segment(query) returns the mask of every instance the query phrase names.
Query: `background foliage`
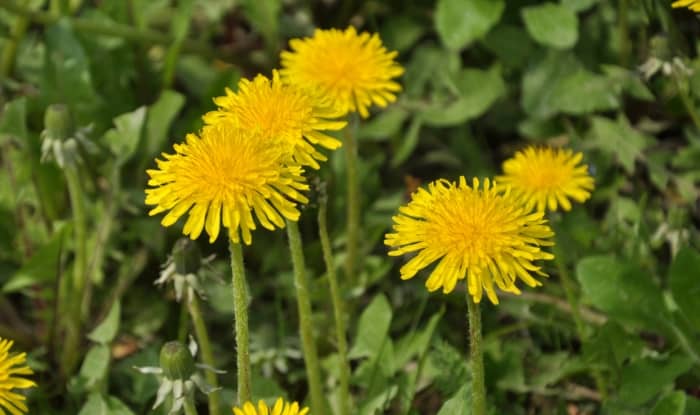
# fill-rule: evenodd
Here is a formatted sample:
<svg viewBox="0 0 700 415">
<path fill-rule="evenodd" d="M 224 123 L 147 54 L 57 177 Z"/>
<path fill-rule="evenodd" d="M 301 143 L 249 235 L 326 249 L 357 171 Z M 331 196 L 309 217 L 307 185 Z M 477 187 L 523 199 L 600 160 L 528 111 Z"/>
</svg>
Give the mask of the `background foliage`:
<svg viewBox="0 0 700 415">
<path fill-rule="evenodd" d="M 567 0 L 544 2 L 520 0 L 309 1 L 295 0 L 119 0 L 83 1 L 5 0 L 0 3 L 2 113 L 0 117 L 0 336 L 15 339 L 17 349 L 27 350 L 40 387 L 30 393 L 31 414 L 149 414 L 158 381 L 131 368 L 156 365 L 159 346 L 188 332 L 172 291 L 152 285 L 181 230 L 162 228 L 144 206 L 145 169 L 153 166 L 153 158 L 201 126 L 200 115 L 213 108 L 212 98 L 241 78 L 270 73 L 289 38 L 310 35 L 314 28 L 357 26 L 378 33 L 406 68 L 399 102 L 364 122 L 359 129 L 363 199 L 363 266 L 360 277 L 342 282 L 349 309 L 353 396 L 359 414 L 465 414 L 468 380 L 465 295 L 427 294 L 421 278 L 401 283 L 397 261 L 387 257 L 382 241 L 397 208 L 419 184 L 441 177 L 496 175 L 502 161 L 527 144 L 565 145 L 584 152 L 597 185 L 591 201 L 553 219 L 564 260 L 540 289 L 526 289 L 521 297 L 505 296 L 500 306 L 483 305 L 489 405 L 493 414 L 632 414 L 675 415 L 700 413 L 700 206 L 699 19 L 687 9 L 672 9 L 666 0 Z M 251 321 L 255 396 L 266 399 L 282 395 L 302 401 L 307 393 L 295 318 L 291 266 L 283 233 L 259 232 L 245 253 L 252 296 Z M 54 102 L 68 105 L 76 126 L 85 127 L 94 151 L 83 153 L 80 173 L 88 225 L 92 308 L 77 372 L 69 377 L 58 369 L 57 288 L 73 267 L 72 218 L 64 175 L 55 163 L 40 161 L 44 110 Z M 223 386 L 224 402 L 233 403 L 235 380 L 231 301 L 225 240 L 198 243 L 203 255 L 217 254 L 205 284 L 205 313 Z M 338 389 L 332 314 L 312 202 L 300 220 L 312 282 L 318 342 L 331 402 Z M 344 255 L 344 160 L 338 153 L 317 175 L 329 185 L 331 229 L 339 265 Z M 561 283 L 562 272 L 575 277 L 575 311 L 571 308 Z"/>
</svg>

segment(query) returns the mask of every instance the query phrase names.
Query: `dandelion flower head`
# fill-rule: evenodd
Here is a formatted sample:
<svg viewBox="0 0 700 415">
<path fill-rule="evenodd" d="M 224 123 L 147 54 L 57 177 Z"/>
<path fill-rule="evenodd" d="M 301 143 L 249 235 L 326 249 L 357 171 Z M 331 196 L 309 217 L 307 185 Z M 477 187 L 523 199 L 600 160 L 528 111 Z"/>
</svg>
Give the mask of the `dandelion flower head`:
<svg viewBox="0 0 700 415">
<path fill-rule="evenodd" d="M 588 171 L 588 166 L 580 163 L 583 157 L 582 153 L 574 153 L 569 149 L 559 149 L 531 146 L 522 151 L 518 151 L 513 158 L 506 160 L 503 164 L 504 175 L 496 178 L 499 185 L 511 187 L 513 193 L 521 197 L 529 208 L 535 207 L 539 210 L 545 210 L 556 211 L 559 207 L 568 212 L 572 207 L 569 198 L 581 203 L 588 199 L 594 187 L 594 182 Z"/>
<path fill-rule="evenodd" d="M 365 32 L 358 34 L 355 28 L 351 26 L 344 30 L 335 29 L 325 30 L 317 29 L 312 38 L 294 39 L 290 41 L 291 51 L 281 52 L 282 78 L 286 83 L 296 85 L 311 91 L 319 91 L 322 95 L 330 98 L 336 108 L 343 114 L 358 112 L 364 119 L 370 115 L 368 109 L 373 103 L 383 108 L 396 100 L 396 93 L 401 90 L 401 86 L 393 80 L 405 71 L 394 59 L 399 54 L 395 51 L 390 52 L 384 47 L 378 35 Z"/>
<path fill-rule="evenodd" d="M 36 386 L 35 382 L 20 376 L 25 375 L 32 375 L 33 371 L 26 365 L 26 353 L 11 354 L 10 350 L 14 342 L 10 340 L 0 338 L 0 414 L 4 415 L 6 410 L 13 415 L 17 415 L 29 412 L 25 403 L 26 397 L 13 391 L 15 389 L 24 389 Z"/>
<path fill-rule="evenodd" d="M 691 10 L 696 12 L 700 12 L 700 0 L 679 0 L 672 3 L 672 7 L 675 8 L 679 8 L 686 7 Z"/>
<path fill-rule="evenodd" d="M 284 402 L 282 398 L 279 398 L 273 407 L 269 408 L 263 400 L 259 401 L 257 408 L 250 402 L 245 403 L 242 408 L 234 407 L 232 410 L 234 415 L 308 415 L 310 409 L 306 408 L 300 409 L 299 405 L 296 401 L 292 403 Z"/>
<path fill-rule="evenodd" d="M 324 161 L 328 159 L 314 147 L 317 145 L 333 151 L 341 146 L 341 141 L 323 132 L 343 129 L 347 122 L 335 119 L 341 115 L 325 98 L 305 92 L 293 86 L 282 84 L 278 71 L 273 71 L 272 80 L 260 74 L 252 80 L 243 79 L 239 82 L 237 93 L 226 88 L 226 95 L 214 98 L 214 102 L 219 108 L 204 115 L 203 119 L 206 124 L 213 125 L 222 120 L 233 122 L 241 129 L 255 132 L 263 140 L 281 140 L 289 145 L 289 149 L 297 163 L 319 169 L 317 161 Z"/>
<path fill-rule="evenodd" d="M 174 145 L 175 154 L 163 154 L 163 159 L 156 159 L 158 169 L 146 170 L 150 177 L 146 191 L 146 204 L 155 206 L 148 214 L 153 215 L 167 211 L 161 222 L 163 226 L 170 226 L 189 210 L 188 218 L 184 226 L 183 233 L 196 240 L 204 229 L 209 235 L 209 241 L 213 242 L 219 235 L 221 224 L 228 229 L 233 242 L 240 243 L 240 235 L 245 244 L 250 244 L 252 239 L 251 232 L 257 226 L 252 214 L 264 228 L 271 230 L 285 227 L 284 218 L 297 221 L 300 214 L 296 203 L 307 203 L 308 199 L 300 192 L 309 188 L 303 176 L 303 168 L 291 162 L 286 146 L 278 141 L 261 140 L 251 132 L 239 129 L 229 122 L 220 122 L 215 125 L 205 127 L 199 135 L 189 133 L 185 143 Z"/>
<path fill-rule="evenodd" d="M 426 287 L 431 292 L 442 288 L 444 293 L 451 293 L 460 279 L 466 279 L 468 291 L 475 301 L 480 302 L 484 291 L 491 302 L 498 305 L 498 299 L 494 287 L 516 294 L 520 293 L 515 283 L 518 278 L 531 287 L 542 285 L 531 274 L 546 276 L 533 262 L 537 260 L 551 260 L 554 256 L 541 248 L 553 245 L 550 239 L 553 235 L 542 212 L 531 213 L 509 192 L 500 192 L 490 180 L 486 179 L 480 187 L 480 181 L 474 177 L 471 187 L 462 176 L 457 183 L 441 179 L 429 184 L 427 189 L 420 188 L 412 194 L 412 200 L 406 205 L 401 207 L 398 214 L 393 219 L 393 232 L 386 235 L 385 244 L 393 249 L 388 254 L 394 256 L 415 253 L 413 257 L 400 268 L 401 278 L 405 280 L 413 277 L 422 269 L 437 261 L 436 265 L 426 281 Z"/>
</svg>

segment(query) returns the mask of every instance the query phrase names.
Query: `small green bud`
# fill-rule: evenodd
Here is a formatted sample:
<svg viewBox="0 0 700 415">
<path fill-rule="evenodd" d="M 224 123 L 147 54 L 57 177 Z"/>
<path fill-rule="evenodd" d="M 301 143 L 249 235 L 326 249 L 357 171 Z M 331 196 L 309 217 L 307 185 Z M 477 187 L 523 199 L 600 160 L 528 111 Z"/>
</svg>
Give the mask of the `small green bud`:
<svg viewBox="0 0 700 415">
<path fill-rule="evenodd" d="M 179 275 L 196 274 L 202 266 L 202 258 L 201 253 L 196 243 L 187 238 L 180 238 L 175 244 L 172 253 L 176 271 Z"/>
<path fill-rule="evenodd" d="M 171 380 L 187 380 L 195 373 L 195 362 L 187 347 L 177 341 L 172 341 L 167 343 L 162 347 L 160 355 L 160 365 L 164 375 Z"/>
<path fill-rule="evenodd" d="M 63 104 L 52 104 L 46 110 L 44 118 L 44 126 L 47 134 L 51 139 L 64 141 L 73 134 L 72 120 L 69 108 Z"/>
</svg>

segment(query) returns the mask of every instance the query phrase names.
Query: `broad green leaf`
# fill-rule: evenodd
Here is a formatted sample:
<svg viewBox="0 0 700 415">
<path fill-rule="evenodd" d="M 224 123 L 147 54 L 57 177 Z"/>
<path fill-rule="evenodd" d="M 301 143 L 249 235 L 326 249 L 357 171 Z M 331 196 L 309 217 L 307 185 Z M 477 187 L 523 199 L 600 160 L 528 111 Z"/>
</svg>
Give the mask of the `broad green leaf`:
<svg viewBox="0 0 700 415">
<path fill-rule="evenodd" d="M 665 308 L 659 287 L 655 285 L 649 273 L 632 264 L 624 264 L 612 256 L 592 256 L 584 258 L 577 264 L 576 273 L 582 287 L 585 298 L 594 306 L 606 312 L 611 318 L 626 322 L 642 324 L 652 328 L 658 328 L 658 324 L 668 315 Z"/>
<path fill-rule="evenodd" d="M 393 17 L 389 17 L 387 21 L 382 25 L 381 32 L 381 39 L 388 49 L 401 52 L 410 48 L 426 31 L 426 27 L 423 23 L 404 14 Z"/>
<path fill-rule="evenodd" d="M 168 138 L 167 134 L 172 122 L 184 104 L 185 99 L 183 95 L 171 90 L 165 90 L 155 103 L 149 107 L 145 127 L 145 152 L 144 156 L 153 156 L 162 150 Z"/>
<path fill-rule="evenodd" d="M 360 124 L 357 135 L 360 140 L 365 139 L 375 141 L 384 141 L 388 139 L 399 132 L 403 123 L 408 118 L 409 113 L 405 110 L 396 106 L 392 106 L 374 116 L 367 121 Z"/>
<path fill-rule="evenodd" d="M 140 107 L 134 111 L 120 115 L 114 119 L 115 128 L 111 129 L 105 133 L 104 138 L 107 144 L 117 159 L 119 163 L 124 163 L 130 159 L 136 150 L 141 139 L 143 127 L 146 115 L 146 107 Z"/>
<path fill-rule="evenodd" d="M 389 326 L 392 318 L 392 310 L 387 298 L 382 294 L 378 294 L 360 316 L 358 326 L 357 337 L 353 346 L 349 353 L 349 357 L 353 358 L 368 357 L 376 357 L 380 352 L 381 347 L 388 335 Z"/>
<path fill-rule="evenodd" d="M 572 73 L 580 69 L 581 65 L 573 54 L 550 51 L 545 56 L 538 59 L 536 64 L 529 69 L 523 76 L 522 83 L 521 106 L 526 113 L 537 118 L 544 119 L 556 114 L 559 110 L 554 101 L 556 100 L 556 86 L 564 79 Z"/>
<path fill-rule="evenodd" d="M 697 301 L 700 297 L 700 253 L 689 247 L 683 247 L 677 254 L 670 268 L 669 275 L 669 281 L 670 287 L 673 297 L 681 312 L 693 325 L 696 330 L 700 332 L 700 301 Z"/>
<path fill-rule="evenodd" d="M 398 387 L 394 385 L 389 386 L 381 393 L 370 398 L 361 406 L 358 412 L 358 415 L 375 415 L 379 413 L 383 413 L 388 406 L 398 393 Z"/>
<path fill-rule="evenodd" d="M 471 408 L 471 389 L 468 384 L 461 389 L 442 405 L 437 415 L 469 415 L 472 413 Z"/>
<path fill-rule="evenodd" d="M 84 359 L 80 371 L 80 376 L 85 379 L 86 384 L 89 389 L 94 386 L 99 382 L 107 375 L 110 361 L 110 350 L 108 346 L 100 344 L 94 346 L 89 350 Z"/>
<path fill-rule="evenodd" d="M 652 415 L 684 415 L 686 411 L 686 403 L 687 399 L 685 393 L 681 391 L 674 391 L 665 396 L 658 401 L 651 414 Z"/>
<path fill-rule="evenodd" d="M 468 68 L 463 70 L 453 84 L 459 95 L 454 102 L 447 104 L 441 102 L 423 111 L 420 115 L 426 125 L 440 127 L 462 124 L 467 121 L 483 114 L 499 98 L 505 94 L 506 88 L 499 66 L 494 66 L 487 70 L 483 70 Z"/>
<path fill-rule="evenodd" d="M 111 396 L 104 397 L 100 392 L 92 392 L 89 396 L 78 415 L 132 415 L 134 414 L 122 401 L 115 397 Z"/>
<path fill-rule="evenodd" d="M 23 265 L 7 282 L 1 290 L 6 293 L 15 292 L 32 285 L 49 282 L 55 280 L 60 269 L 59 264 L 62 244 L 65 242 L 65 238 L 68 227 L 64 226 L 56 230 L 49 242 L 39 248 L 39 250 L 30 258 Z"/>
<path fill-rule="evenodd" d="M 620 105 L 619 94 L 620 96 L 619 87 L 605 77 L 595 74 L 584 69 L 579 69 L 563 78 L 555 87 L 553 93 L 553 106 L 563 113 L 578 115 L 592 113 L 598 111 L 617 109 Z"/>
<path fill-rule="evenodd" d="M 120 302 L 116 301 L 111 308 L 108 314 L 102 322 L 91 332 L 86 336 L 93 341 L 102 344 L 108 344 L 114 339 L 119 329 L 121 311 Z"/>
<path fill-rule="evenodd" d="M 526 29 L 535 41 L 544 45 L 560 49 L 566 49 L 570 48 L 576 44 L 578 37 L 578 20 L 575 12 L 565 6 L 553 3 L 545 3 L 522 9 L 522 16 L 525 22 Z"/>
<path fill-rule="evenodd" d="M 484 46 L 498 57 L 505 67 L 514 67 L 519 68 L 525 65 L 532 54 L 534 45 L 522 27 L 509 24 L 500 24 L 489 32 L 482 42 Z"/>
<path fill-rule="evenodd" d="M 691 358 L 684 356 L 672 356 L 664 360 L 657 360 L 650 358 L 646 358 L 632 363 L 623 369 L 621 375 L 621 385 L 619 391 L 619 400 L 632 407 L 646 403 L 670 384 L 680 375 L 686 372 L 692 367 L 693 363 Z"/>
<path fill-rule="evenodd" d="M 634 168 L 635 160 L 641 158 L 644 150 L 654 141 L 651 137 L 645 135 L 630 126 L 626 118 L 621 116 L 618 120 L 613 120 L 601 117 L 592 117 L 592 127 L 590 132 L 592 145 L 598 148 L 602 151 L 617 157 L 620 163 L 629 174 L 634 173 Z"/>
<path fill-rule="evenodd" d="M 444 45 L 450 50 L 460 50 L 467 46 L 474 41 L 481 38 L 499 21 L 505 7 L 505 0 L 438 0 L 434 16 L 436 29 Z"/>
<path fill-rule="evenodd" d="M 410 358 L 416 356 L 420 357 L 426 352 L 431 341 L 436 327 L 444 312 L 444 311 L 434 314 L 424 328 L 408 334 L 400 339 L 396 347 L 395 360 L 396 367 L 401 367 L 408 362 Z"/>
</svg>

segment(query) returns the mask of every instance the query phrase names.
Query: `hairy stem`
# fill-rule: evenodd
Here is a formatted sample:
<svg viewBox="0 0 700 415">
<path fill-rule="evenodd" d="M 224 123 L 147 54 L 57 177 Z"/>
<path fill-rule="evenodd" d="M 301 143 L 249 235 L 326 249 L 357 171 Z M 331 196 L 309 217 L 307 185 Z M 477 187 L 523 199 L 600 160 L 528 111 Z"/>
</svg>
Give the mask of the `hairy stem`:
<svg viewBox="0 0 700 415">
<path fill-rule="evenodd" d="M 332 254 L 332 250 L 327 227 L 327 198 L 322 196 L 319 200 L 319 210 L 318 215 L 319 233 L 330 289 L 333 306 L 336 331 L 336 337 L 340 366 L 340 375 L 339 379 L 340 387 L 340 415 L 350 415 L 350 398 L 349 389 L 350 369 L 347 354 L 347 345 L 344 307 L 342 295 L 341 296 Z"/>
<path fill-rule="evenodd" d="M 251 377 L 249 347 L 248 314 L 248 297 L 243 259 L 242 249 L 239 243 L 235 243 L 229 236 L 229 246 L 231 257 L 232 280 L 234 303 L 235 334 L 236 342 L 237 361 L 238 389 L 238 403 L 241 405 L 247 401 L 251 401 Z"/>
<path fill-rule="evenodd" d="M 486 415 L 486 393 L 484 375 L 484 369 L 482 343 L 481 320 L 480 305 L 474 302 L 473 298 L 467 290 L 468 317 L 469 323 L 470 351 L 470 356 L 472 375 L 472 415 Z"/>
<path fill-rule="evenodd" d="M 313 334 L 312 311 L 307 278 L 301 237 L 297 222 L 287 221 L 287 230 L 294 274 L 301 337 L 311 398 L 311 413 L 320 414 L 326 413 L 324 403 L 318 354 Z"/>
<path fill-rule="evenodd" d="M 195 333 L 201 349 L 201 354 L 202 362 L 212 368 L 216 368 L 209 335 L 207 329 L 201 310 L 199 300 L 196 294 L 193 294 L 187 303 L 194 328 Z M 220 392 L 215 390 L 208 394 L 209 411 L 210 415 L 220 415 Z M 205 370 L 205 377 L 208 384 L 215 389 L 219 389 L 217 374 L 210 370 Z"/>
</svg>

